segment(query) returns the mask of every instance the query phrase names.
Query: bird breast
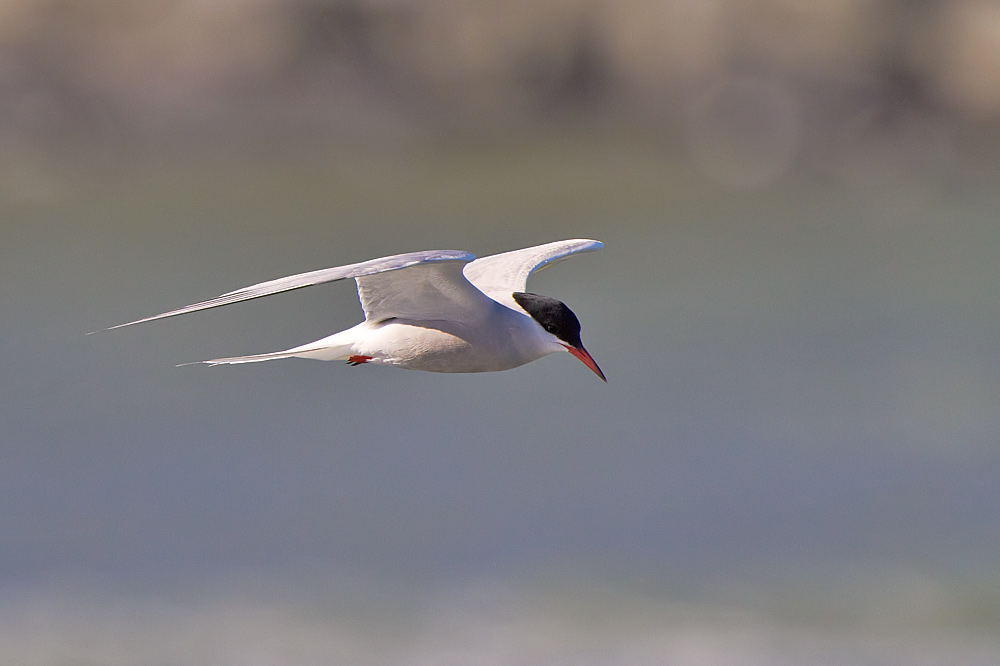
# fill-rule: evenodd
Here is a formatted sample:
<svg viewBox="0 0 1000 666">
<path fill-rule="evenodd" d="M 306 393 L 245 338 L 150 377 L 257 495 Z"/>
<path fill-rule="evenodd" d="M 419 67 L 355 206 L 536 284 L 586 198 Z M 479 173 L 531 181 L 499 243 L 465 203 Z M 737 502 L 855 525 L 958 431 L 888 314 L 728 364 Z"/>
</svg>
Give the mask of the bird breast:
<svg viewBox="0 0 1000 666">
<path fill-rule="evenodd" d="M 505 370 L 525 364 L 558 349 L 546 349 L 535 341 L 535 332 L 516 319 L 504 319 L 486 327 L 469 325 L 448 321 L 413 321 L 393 320 L 376 326 L 356 349 L 357 353 L 373 357 L 373 362 L 411 369 L 435 372 L 464 373 Z"/>
</svg>

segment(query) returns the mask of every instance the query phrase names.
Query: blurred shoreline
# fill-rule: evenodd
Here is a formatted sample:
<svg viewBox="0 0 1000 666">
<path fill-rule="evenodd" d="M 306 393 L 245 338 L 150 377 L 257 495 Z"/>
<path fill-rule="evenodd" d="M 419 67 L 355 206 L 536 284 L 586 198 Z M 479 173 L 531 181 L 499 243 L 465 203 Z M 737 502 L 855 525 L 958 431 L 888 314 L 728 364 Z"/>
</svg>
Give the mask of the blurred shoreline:
<svg viewBox="0 0 1000 666">
<path fill-rule="evenodd" d="M 993 3 L 969 1 L 910 3 L 894 0 L 789 2 L 779 0 L 664 0 L 660 2 L 586 0 L 492 3 L 485 0 L 198 0 L 179 2 L 8 0 L 0 14 L 0 141 L 27 144 L 201 141 L 215 135 L 331 136 L 351 141 L 410 135 L 435 136 L 513 134 L 583 116 L 601 123 L 664 131 L 692 113 L 692 105 L 723 88 L 748 82 L 764 90 L 738 91 L 728 110 L 746 122 L 758 123 L 761 103 L 780 98 L 797 109 L 805 125 L 832 131 L 867 123 L 877 130 L 919 115 L 957 130 L 997 128 L 1000 117 L 1000 12 Z"/>
</svg>

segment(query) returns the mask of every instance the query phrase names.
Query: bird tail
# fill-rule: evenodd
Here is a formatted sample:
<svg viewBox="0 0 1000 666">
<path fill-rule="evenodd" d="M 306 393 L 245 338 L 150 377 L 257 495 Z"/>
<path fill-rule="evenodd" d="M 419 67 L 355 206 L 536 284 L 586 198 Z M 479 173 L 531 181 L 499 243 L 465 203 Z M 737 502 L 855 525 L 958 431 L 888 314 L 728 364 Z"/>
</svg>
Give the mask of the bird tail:
<svg viewBox="0 0 1000 666">
<path fill-rule="evenodd" d="M 234 364 L 253 363 L 292 357 L 307 358 L 322 360 L 346 360 L 354 354 L 350 344 L 331 344 L 330 339 L 326 339 L 282 351 L 243 356 L 221 358 L 183 364 L 188 365 L 203 363 L 211 366 L 227 364 Z"/>
</svg>

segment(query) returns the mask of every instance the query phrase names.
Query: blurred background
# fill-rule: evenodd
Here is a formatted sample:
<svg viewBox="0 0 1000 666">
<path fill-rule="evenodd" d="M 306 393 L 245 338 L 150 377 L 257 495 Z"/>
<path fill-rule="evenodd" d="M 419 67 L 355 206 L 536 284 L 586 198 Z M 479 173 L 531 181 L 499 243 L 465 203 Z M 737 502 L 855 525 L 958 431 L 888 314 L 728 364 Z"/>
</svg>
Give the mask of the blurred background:
<svg viewBox="0 0 1000 666">
<path fill-rule="evenodd" d="M 147 0 L 4 0 L 0 9 L 0 654 L 16 664 L 820 664 L 1000 664 L 1000 224 L 1000 3 L 988 0 Z M 531 289 L 566 301 L 582 319 L 584 342 L 610 378 L 606 386 L 570 356 L 552 356 L 504 374 L 442 375 L 298 360 L 212 369 L 175 363 L 288 348 L 355 324 L 362 317 L 352 283 L 330 285 L 124 330 L 86 334 L 275 277 L 417 249 L 464 249 L 482 255 L 575 236 L 600 239 L 607 247 L 532 277 Z"/>
</svg>

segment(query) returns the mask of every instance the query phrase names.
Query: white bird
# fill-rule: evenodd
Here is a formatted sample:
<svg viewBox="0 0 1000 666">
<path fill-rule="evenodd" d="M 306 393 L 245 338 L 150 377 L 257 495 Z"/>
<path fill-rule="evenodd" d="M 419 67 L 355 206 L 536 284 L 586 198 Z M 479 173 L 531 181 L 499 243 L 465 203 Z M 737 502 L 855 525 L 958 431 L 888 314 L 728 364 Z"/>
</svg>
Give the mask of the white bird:
<svg viewBox="0 0 1000 666">
<path fill-rule="evenodd" d="M 284 277 L 239 289 L 212 299 L 107 329 L 112 329 L 202 310 L 322 283 L 354 278 L 366 319 L 358 325 L 310 343 L 278 352 L 206 360 L 209 365 L 249 363 L 291 357 L 346 361 L 353 365 L 371 363 L 425 371 L 464 373 L 498 371 L 514 368 L 555 352 L 568 351 L 606 382 L 606 377 L 581 342 L 579 320 L 567 306 L 556 299 L 525 292 L 527 279 L 532 273 L 576 253 L 593 251 L 604 247 L 599 241 L 578 239 L 555 242 L 476 259 L 473 254 L 462 251 L 435 250 L 407 253 Z"/>
</svg>

